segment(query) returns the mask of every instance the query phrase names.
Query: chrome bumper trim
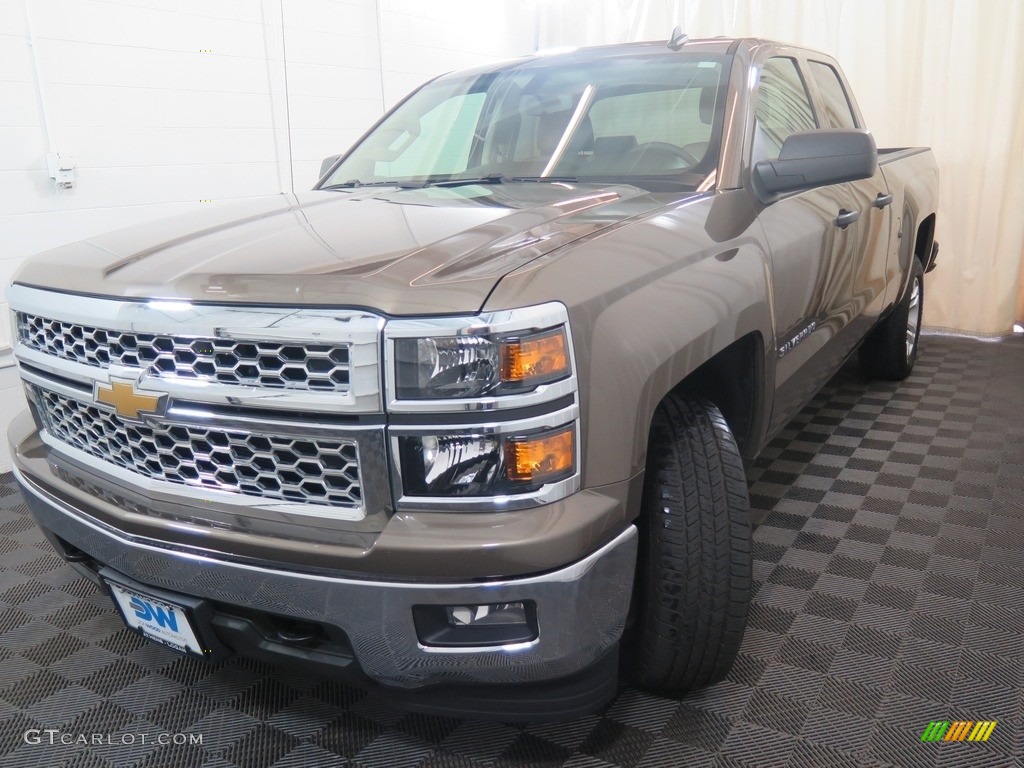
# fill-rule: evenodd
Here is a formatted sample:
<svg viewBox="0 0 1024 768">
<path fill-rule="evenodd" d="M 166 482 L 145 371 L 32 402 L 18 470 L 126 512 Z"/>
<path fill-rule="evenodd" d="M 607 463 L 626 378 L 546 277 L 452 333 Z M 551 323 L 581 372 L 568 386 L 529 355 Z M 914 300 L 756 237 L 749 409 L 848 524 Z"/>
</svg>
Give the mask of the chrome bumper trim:
<svg viewBox="0 0 1024 768">
<path fill-rule="evenodd" d="M 479 583 L 442 584 L 365 581 L 263 568 L 185 553 L 133 540 L 85 516 L 82 512 L 48 494 L 15 468 L 15 474 L 35 519 L 44 528 L 108 566 L 146 585 L 268 612 L 338 626 L 347 633 L 361 668 L 368 676 L 384 684 L 409 688 L 441 683 L 509 683 L 557 679 L 586 668 L 614 646 L 621 635 L 630 600 L 637 548 L 637 532 L 634 525 L 582 560 L 552 572 L 536 576 Z M 454 652 L 422 647 L 416 635 L 411 609 L 416 604 L 457 605 L 508 602 L 535 600 L 540 633 L 536 643 Z"/>
</svg>

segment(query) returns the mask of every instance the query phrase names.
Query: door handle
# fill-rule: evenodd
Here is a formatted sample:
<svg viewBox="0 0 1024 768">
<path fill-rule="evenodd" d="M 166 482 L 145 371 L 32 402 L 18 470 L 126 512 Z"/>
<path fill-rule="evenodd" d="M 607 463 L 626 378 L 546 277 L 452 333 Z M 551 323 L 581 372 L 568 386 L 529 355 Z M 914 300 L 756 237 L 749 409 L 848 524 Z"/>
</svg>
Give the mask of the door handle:
<svg viewBox="0 0 1024 768">
<path fill-rule="evenodd" d="M 891 204 L 893 200 L 893 194 L 886 194 L 878 193 L 872 204 L 875 208 L 881 209 Z"/>
<path fill-rule="evenodd" d="M 844 230 L 851 224 L 855 222 L 859 219 L 861 214 L 860 211 L 852 211 L 842 208 L 833 223 L 837 227 Z"/>
</svg>

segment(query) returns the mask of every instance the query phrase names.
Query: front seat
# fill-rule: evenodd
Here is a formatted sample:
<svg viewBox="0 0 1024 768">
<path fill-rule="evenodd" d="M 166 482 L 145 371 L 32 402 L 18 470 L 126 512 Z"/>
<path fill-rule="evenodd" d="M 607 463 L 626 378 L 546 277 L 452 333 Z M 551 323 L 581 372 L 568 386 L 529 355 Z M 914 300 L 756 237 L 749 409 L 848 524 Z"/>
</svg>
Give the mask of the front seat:
<svg viewBox="0 0 1024 768">
<path fill-rule="evenodd" d="M 571 137 L 557 165 L 551 172 L 555 175 L 575 175 L 588 161 L 594 145 L 594 134 L 589 116 L 584 116 Z M 574 110 L 563 110 L 539 115 L 535 142 L 539 156 L 535 159 L 542 163 L 542 169 L 552 157 L 566 131 Z"/>
</svg>

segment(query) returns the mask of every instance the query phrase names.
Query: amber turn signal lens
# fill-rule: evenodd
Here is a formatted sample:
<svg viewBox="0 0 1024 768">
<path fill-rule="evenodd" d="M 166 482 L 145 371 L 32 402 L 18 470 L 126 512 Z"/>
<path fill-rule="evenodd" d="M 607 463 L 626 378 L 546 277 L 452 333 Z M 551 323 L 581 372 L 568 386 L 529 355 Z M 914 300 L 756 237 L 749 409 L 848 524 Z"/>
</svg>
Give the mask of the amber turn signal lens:
<svg viewBox="0 0 1024 768">
<path fill-rule="evenodd" d="M 501 345 L 501 377 L 503 382 L 514 384 L 538 384 L 566 377 L 570 372 L 568 346 L 564 327 L 515 340 L 504 341 Z"/>
<path fill-rule="evenodd" d="M 540 484 L 571 475 L 574 471 L 575 459 L 575 425 L 570 425 L 557 431 L 528 437 L 514 438 L 505 442 L 507 476 L 510 481 L 518 483 Z"/>
</svg>

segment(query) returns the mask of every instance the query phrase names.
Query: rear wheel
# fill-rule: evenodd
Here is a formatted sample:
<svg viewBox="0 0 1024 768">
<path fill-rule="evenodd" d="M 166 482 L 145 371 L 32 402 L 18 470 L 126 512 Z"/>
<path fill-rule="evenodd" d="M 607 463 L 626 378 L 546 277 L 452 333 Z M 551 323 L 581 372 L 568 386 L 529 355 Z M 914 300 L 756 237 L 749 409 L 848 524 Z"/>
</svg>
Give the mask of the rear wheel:
<svg viewBox="0 0 1024 768">
<path fill-rule="evenodd" d="M 896 381 L 905 379 L 912 371 L 917 357 L 924 295 L 923 284 L 923 268 L 918 258 L 912 258 L 911 275 L 906 293 L 894 311 L 871 332 L 861 345 L 859 358 L 862 369 L 868 377 Z"/>
<path fill-rule="evenodd" d="M 658 406 L 651 432 L 640 529 L 641 537 L 635 598 L 635 621 L 625 647 L 625 662 L 634 682 L 645 687 L 683 691 L 702 687 L 723 679 L 735 660 L 745 627 L 751 588 L 751 530 L 747 486 L 741 457 L 731 431 L 717 408 L 708 401 L 669 396 Z"/>
</svg>

